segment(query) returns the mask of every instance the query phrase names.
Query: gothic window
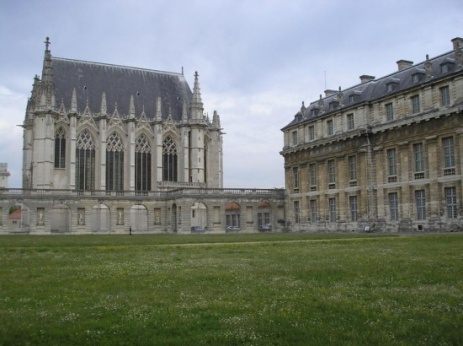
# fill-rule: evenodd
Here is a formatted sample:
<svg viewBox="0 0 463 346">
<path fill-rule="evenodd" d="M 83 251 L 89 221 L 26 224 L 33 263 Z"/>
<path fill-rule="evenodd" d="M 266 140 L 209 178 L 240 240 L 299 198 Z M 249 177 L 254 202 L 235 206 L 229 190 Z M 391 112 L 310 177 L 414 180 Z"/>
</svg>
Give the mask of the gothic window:
<svg viewBox="0 0 463 346">
<path fill-rule="evenodd" d="M 135 185 L 136 191 L 147 191 L 151 190 L 151 147 L 149 142 L 145 135 L 141 134 L 136 140 L 135 153 Z"/>
<path fill-rule="evenodd" d="M 177 169 L 178 165 L 177 160 L 177 149 L 175 143 L 169 135 L 163 142 L 163 181 L 168 181 L 177 182 Z"/>
<path fill-rule="evenodd" d="M 54 167 L 57 168 L 65 168 L 66 150 L 66 134 L 63 128 L 61 127 L 56 131 L 55 136 L 55 160 Z"/>
<path fill-rule="evenodd" d="M 80 134 L 77 139 L 76 148 L 76 189 L 83 190 L 95 190 L 95 146 L 94 141 L 89 131 L 85 128 Z"/>
<path fill-rule="evenodd" d="M 117 133 L 113 132 L 107 139 L 106 158 L 106 191 L 119 191 L 123 190 L 124 166 L 124 147 L 122 141 Z"/>
</svg>

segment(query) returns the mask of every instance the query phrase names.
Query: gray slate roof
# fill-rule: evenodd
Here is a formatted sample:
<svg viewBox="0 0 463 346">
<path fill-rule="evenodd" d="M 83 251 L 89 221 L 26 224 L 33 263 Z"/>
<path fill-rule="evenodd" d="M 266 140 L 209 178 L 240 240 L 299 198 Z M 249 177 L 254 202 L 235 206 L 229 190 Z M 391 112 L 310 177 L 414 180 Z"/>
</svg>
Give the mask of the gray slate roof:
<svg viewBox="0 0 463 346">
<path fill-rule="evenodd" d="M 170 109 L 173 119 L 177 120 L 181 119 L 184 99 L 188 108 L 192 97 L 191 90 L 182 74 L 130 67 L 91 62 L 52 57 L 53 77 L 55 85 L 55 96 L 58 107 L 63 99 L 66 109 L 70 109 L 73 88 L 76 88 L 77 100 L 77 108 L 79 112 L 84 112 L 88 100 L 89 108 L 92 113 L 99 113 L 101 108 L 102 94 L 106 92 L 107 114 L 112 115 L 115 109 L 116 101 L 118 113 L 122 116 L 129 115 L 130 96 L 133 94 L 136 117 L 139 118 L 144 108 L 147 118 L 154 118 L 156 113 L 156 97 L 161 96 L 162 111 L 163 119 L 167 118 Z"/>
<path fill-rule="evenodd" d="M 334 109 L 330 109 L 330 103 L 338 101 L 337 94 L 332 95 L 322 98 L 323 103 L 323 107 L 319 107 L 319 100 L 313 102 L 306 108 L 301 107 L 301 110 L 295 114 L 294 119 L 281 130 L 284 130 L 292 126 L 305 121 L 325 116 L 331 113 L 335 113 L 341 111 L 345 108 L 351 107 L 361 103 L 374 101 L 406 90 L 457 72 L 456 70 L 455 49 L 449 52 L 436 57 L 429 60 L 432 65 L 432 77 L 426 77 L 425 61 L 383 77 L 353 86 L 342 91 L 342 101 L 340 105 Z M 424 79 L 418 82 L 413 82 L 413 75 L 417 73 L 423 74 Z M 440 66 L 447 63 L 453 64 L 447 72 L 443 73 Z M 387 91 L 387 84 L 392 83 L 396 83 L 392 91 Z M 349 95 L 356 95 L 355 101 L 350 102 Z M 318 113 L 314 115 L 313 109 L 318 109 Z"/>
</svg>

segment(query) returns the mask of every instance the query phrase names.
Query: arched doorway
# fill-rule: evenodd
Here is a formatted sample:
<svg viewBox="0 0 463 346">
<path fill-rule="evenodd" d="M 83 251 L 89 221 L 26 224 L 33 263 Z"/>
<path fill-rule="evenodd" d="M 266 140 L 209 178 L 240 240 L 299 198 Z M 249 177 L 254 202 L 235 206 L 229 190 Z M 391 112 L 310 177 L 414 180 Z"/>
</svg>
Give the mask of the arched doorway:
<svg viewBox="0 0 463 346">
<path fill-rule="evenodd" d="M 130 210 L 130 226 L 132 230 L 132 232 L 147 232 L 148 228 L 148 223 L 147 210 L 145 206 L 140 204 L 136 204 L 138 205 L 133 205 Z"/>
<path fill-rule="evenodd" d="M 237 202 L 232 202 L 227 204 L 225 208 L 226 218 L 226 230 L 227 232 L 234 231 L 239 231 L 240 229 L 240 206 Z"/>
<path fill-rule="evenodd" d="M 196 202 L 192 205 L 191 210 L 191 228 L 192 232 L 195 231 L 202 231 L 207 230 L 208 221 L 207 216 L 207 208 L 205 204 L 201 202 Z"/>
<path fill-rule="evenodd" d="M 54 205 L 50 212 L 50 227 L 51 233 L 66 233 L 70 231 L 70 211 L 68 206 L 63 204 L 57 204 L 59 205 Z M 44 210 L 40 209 L 37 213 L 37 225 L 43 225 L 43 220 L 45 216 L 44 214 Z"/>
<path fill-rule="evenodd" d="M 109 209 L 106 205 L 101 203 L 102 204 L 95 205 L 92 209 L 92 218 L 91 231 L 94 232 L 109 232 L 111 231 L 110 222 L 110 211 Z"/>
</svg>

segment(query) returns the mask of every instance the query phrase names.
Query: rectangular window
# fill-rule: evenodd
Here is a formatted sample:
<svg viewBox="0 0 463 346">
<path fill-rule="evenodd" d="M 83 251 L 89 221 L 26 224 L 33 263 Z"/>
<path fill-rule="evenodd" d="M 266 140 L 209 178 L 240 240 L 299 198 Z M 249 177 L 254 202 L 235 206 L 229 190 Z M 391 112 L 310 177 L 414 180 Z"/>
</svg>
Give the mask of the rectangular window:
<svg viewBox="0 0 463 346">
<path fill-rule="evenodd" d="M 327 135 L 333 135 L 334 133 L 333 120 L 327 120 L 326 125 L 327 123 Z"/>
<path fill-rule="evenodd" d="M 262 212 L 264 213 L 259 213 L 257 214 L 258 220 L 258 227 L 260 230 L 262 226 L 269 225 L 270 223 L 270 213 L 266 212 Z"/>
<path fill-rule="evenodd" d="M 297 131 L 293 131 L 292 134 L 292 145 L 294 146 L 298 144 L 298 140 Z"/>
<path fill-rule="evenodd" d="M 314 126 L 309 126 L 308 130 L 309 140 L 311 141 L 315 139 L 315 133 Z"/>
<path fill-rule="evenodd" d="M 349 173 L 349 179 L 351 182 L 357 180 L 356 171 L 356 156 L 350 156 L 348 157 Z"/>
<path fill-rule="evenodd" d="M 441 106 L 446 106 L 450 105 L 450 94 L 448 85 L 440 88 L 440 94 Z"/>
<path fill-rule="evenodd" d="M 317 175 L 316 168 L 317 168 L 315 163 L 313 163 L 309 165 L 309 175 L 311 190 L 312 191 L 316 190 L 317 182 Z"/>
<path fill-rule="evenodd" d="M 317 222 L 318 220 L 317 200 L 310 200 L 311 219 L 312 222 Z"/>
<path fill-rule="evenodd" d="M 354 114 L 347 114 L 347 129 L 349 130 L 353 130 L 355 126 L 354 121 Z"/>
<path fill-rule="evenodd" d="M 418 220 L 422 220 L 426 219 L 426 206 L 425 191 L 423 190 L 416 190 L 415 193 L 415 198 L 416 208 L 417 218 Z"/>
<path fill-rule="evenodd" d="M 391 103 L 389 103 L 385 105 L 386 111 L 386 120 L 388 121 L 392 121 L 394 118 L 393 104 Z"/>
<path fill-rule="evenodd" d="M 299 188 L 299 174 L 298 167 L 294 167 L 293 170 L 293 185 L 295 190 Z"/>
<path fill-rule="evenodd" d="M 395 191 L 394 193 L 389 193 L 388 198 L 389 198 L 389 202 L 390 220 L 393 221 L 398 221 L 399 216 L 398 211 L 398 195 Z"/>
<path fill-rule="evenodd" d="M 420 173 L 424 172 L 425 168 L 424 167 L 424 154 L 423 145 L 422 143 L 418 143 L 413 145 L 414 158 L 415 168 L 415 173 Z"/>
<path fill-rule="evenodd" d="M 412 113 L 419 113 L 420 111 L 420 99 L 419 95 L 414 95 L 416 96 L 411 97 L 412 109 Z"/>
<path fill-rule="evenodd" d="M 396 150 L 394 147 L 393 149 L 389 149 L 387 150 L 388 170 L 388 175 L 391 176 L 396 176 L 397 174 L 397 161 Z"/>
<path fill-rule="evenodd" d="M 456 188 L 454 187 L 449 187 L 445 188 L 445 196 L 447 208 L 447 217 L 450 218 L 457 218 L 457 199 Z"/>
<path fill-rule="evenodd" d="M 358 209 L 357 196 L 350 196 L 349 199 L 349 204 L 351 217 L 351 221 L 355 222 L 358 218 Z"/>
<path fill-rule="evenodd" d="M 300 221 L 300 212 L 299 201 L 294 201 L 293 208 L 294 206 L 294 221 L 295 223 L 299 223 Z"/>
<path fill-rule="evenodd" d="M 328 202 L 329 204 L 329 221 L 331 222 L 335 222 L 336 220 L 336 199 L 334 198 L 329 198 Z"/>
<path fill-rule="evenodd" d="M 335 188 L 336 178 L 335 165 L 335 161 L 333 160 L 329 160 L 328 163 L 328 176 L 329 188 Z"/>
<path fill-rule="evenodd" d="M 444 153 L 444 167 L 446 168 L 453 167 L 455 166 L 454 145 L 453 137 L 442 138 L 442 142 Z"/>
</svg>

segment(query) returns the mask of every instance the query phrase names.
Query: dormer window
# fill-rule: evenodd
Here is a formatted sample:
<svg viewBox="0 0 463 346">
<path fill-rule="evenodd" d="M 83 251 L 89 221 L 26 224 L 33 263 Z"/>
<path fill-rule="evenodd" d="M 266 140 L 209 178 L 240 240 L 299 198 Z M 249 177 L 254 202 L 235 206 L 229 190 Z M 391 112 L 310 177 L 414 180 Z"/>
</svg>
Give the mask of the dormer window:
<svg viewBox="0 0 463 346">
<path fill-rule="evenodd" d="M 412 81 L 414 84 L 419 83 L 423 81 L 424 81 L 425 77 L 425 74 L 420 72 L 412 74 Z"/>
<path fill-rule="evenodd" d="M 398 82 L 394 81 L 392 82 L 388 82 L 386 85 L 386 90 L 387 92 L 391 92 L 397 89 L 398 85 Z"/>
<path fill-rule="evenodd" d="M 329 110 L 333 110 L 337 108 L 339 106 L 339 102 L 335 101 L 333 101 L 329 103 Z"/>
<path fill-rule="evenodd" d="M 446 61 L 440 65 L 442 75 L 443 74 L 448 73 L 453 71 L 454 69 L 454 63 L 449 61 Z"/>
<path fill-rule="evenodd" d="M 317 116 L 319 113 L 319 108 L 312 108 L 310 111 L 310 116 Z"/>
</svg>

